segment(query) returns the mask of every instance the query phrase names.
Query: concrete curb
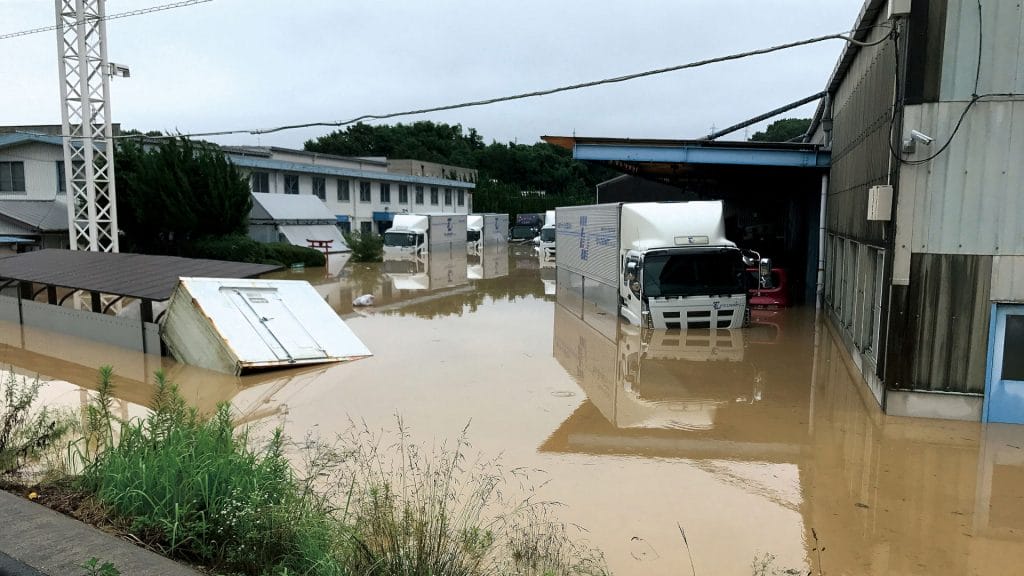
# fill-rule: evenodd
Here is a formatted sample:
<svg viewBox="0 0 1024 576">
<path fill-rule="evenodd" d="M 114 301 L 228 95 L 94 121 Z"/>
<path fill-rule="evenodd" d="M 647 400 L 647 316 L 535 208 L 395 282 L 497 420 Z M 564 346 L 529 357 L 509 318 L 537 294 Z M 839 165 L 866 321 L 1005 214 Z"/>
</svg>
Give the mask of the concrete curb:
<svg viewBox="0 0 1024 576">
<path fill-rule="evenodd" d="M 124 576 L 202 576 L 199 572 L 40 505 L 0 489 L 0 576 L 83 576 L 85 572 L 81 565 L 93 557 L 113 564 Z"/>
</svg>

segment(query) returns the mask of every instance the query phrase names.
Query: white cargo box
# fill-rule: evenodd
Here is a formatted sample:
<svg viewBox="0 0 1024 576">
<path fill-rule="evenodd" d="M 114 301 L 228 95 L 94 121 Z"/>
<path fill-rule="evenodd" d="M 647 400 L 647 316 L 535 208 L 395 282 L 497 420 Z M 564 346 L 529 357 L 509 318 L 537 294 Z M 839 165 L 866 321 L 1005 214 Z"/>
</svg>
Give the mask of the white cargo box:
<svg viewBox="0 0 1024 576">
<path fill-rule="evenodd" d="M 501 245 L 507 245 L 509 226 L 509 218 L 508 214 L 501 214 L 489 213 L 484 215 L 484 225 L 482 235 L 483 245 L 486 247 Z"/>
<path fill-rule="evenodd" d="M 161 328 L 163 340 L 173 357 L 180 362 L 222 372 L 238 374 L 259 370 L 309 364 L 347 361 L 372 356 L 371 352 L 309 283 L 304 281 L 195 278 L 181 278 L 169 302 Z"/>
<path fill-rule="evenodd" d="M 429 214 L 428 252 L 449 255 L 460 252 L 465 255 L 467 249 L 467 214 Z"/>
</svg>

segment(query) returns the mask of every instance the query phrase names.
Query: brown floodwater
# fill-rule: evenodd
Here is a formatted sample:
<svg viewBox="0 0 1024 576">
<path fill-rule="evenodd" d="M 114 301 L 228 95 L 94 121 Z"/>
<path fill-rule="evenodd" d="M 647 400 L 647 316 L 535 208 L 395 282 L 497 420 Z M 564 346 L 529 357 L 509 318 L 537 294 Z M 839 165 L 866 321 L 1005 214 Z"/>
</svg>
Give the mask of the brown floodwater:
<svg viewBox="0 0 1024 576">
<path fill-rule="evenodd" d="M 853 372 L 831 329 L 808 308 L 761 313 L 747 330 L 641 334 L 555 285 L 555 269 L 537 259 L 531 247 L 511 247 L 509 251 L 422 266 L 394 263 L 366 265 L 333 260 L 329 270 L 285 271 L 277 277 L 309 280 L 375 354 L 372 358 L 341 365 L 234 378 L 63 336 L 0 324 L 0 361 L 22 374 L 40 374 L 49 382 L 43 397 L 52 404 L 81 405 L 84 388 L 94 387 L 96 366 L 114 364 L 123 415 L 141 415 L 150 389 L 146 376 L 161 367 L 180 387 L 185 398 L 205 411 L 231 400 L 240 419 L 255 426 L 282 426 L 295 438 L 312 431 L 328 437 L 360 420 L 373 429 L 393 429 L 400 415 L 413 441 L 429 444 L 457 437 L 468 422 L 472 449 L 501 458 L 506 466 L 532 468 L 543 497 L 561 502 L 560 518 L 586 527 L 585 540 L 601 549 L 615 574 L 690 574 L 690 554 L 697 574 L 751 574 L 754 557 L 773 554 L 775 566 L 829 574 L 1016 574 L 1024 564 L 1024 427 L 888 417 L 881 413 Z M 353 297 L 374 293 L 374 307 L 352 308 Z"/>
</svg>

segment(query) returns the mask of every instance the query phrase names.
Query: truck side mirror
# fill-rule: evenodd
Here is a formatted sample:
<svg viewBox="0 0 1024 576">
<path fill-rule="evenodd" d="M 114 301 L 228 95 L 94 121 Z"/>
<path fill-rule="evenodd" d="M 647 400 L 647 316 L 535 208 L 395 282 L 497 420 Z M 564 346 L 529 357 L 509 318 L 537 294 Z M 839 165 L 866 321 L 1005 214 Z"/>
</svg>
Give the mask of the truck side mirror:
<svg viewBox="0 0 1024 576">
<path fill-rule="evenodd" d="M 768 258 L 762 258 L 759 260 L 758 273 L 758 277 L 759 287 L 763 289 L 769 289 L 773 288 L 771 274 L 771 260 Z"/>
</svg>

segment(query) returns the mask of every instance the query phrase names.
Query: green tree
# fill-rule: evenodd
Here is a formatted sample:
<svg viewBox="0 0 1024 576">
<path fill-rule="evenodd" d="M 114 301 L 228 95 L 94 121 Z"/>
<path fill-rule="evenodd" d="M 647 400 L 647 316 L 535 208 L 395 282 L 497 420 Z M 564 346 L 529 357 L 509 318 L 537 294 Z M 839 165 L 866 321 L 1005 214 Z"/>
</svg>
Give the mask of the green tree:
<svg viewBox="0 0 1024 576">
<path fill-rule="evenodd" d="M 811 119 L 807 118 L 787 118 L 778 120 L 769 125 L 765 131 L 760 131 L 753 134 L 749 139 L 750 141 L 763 142 L 786 142 L 805 134 L 811 123 Z"/>
<path fill-rule="evenodd" d="M 495 142 L 485 145 L 481 136 L 472 127 L 465 132 L 462 126 L 422 121 L 411 124 L 369 125 L 359 123 L 306 142 L 305 147 L 308 151 L 349 156 L 384 156 L 392 158 L 409 158 L 476 169 L 478 174 L 473 202 L 474 211 L 516 214 L 522 212 L 538 212 L 558 206 L 592 202 L 595 185 L 618 174 L 605 167 L 573 160 L 570 151 L 542 142 L 532 144 L 502 143 Z M 544 196 L 522 195 L 523 191 L 544 192 Z"/>
<path fill-rule="evenodd" d="M 248 218 L 252 203 L 248 184 L 236 167 L 213 145 L 176 137 L 153 144 L 130 140 L 121 140 L 115 153 L 119 223 L 123 234 L 122 245 L 128 251 L 153 254 L 184 254 L 191 242 L 207 238 L 246 234 Z"/>
</svg>

